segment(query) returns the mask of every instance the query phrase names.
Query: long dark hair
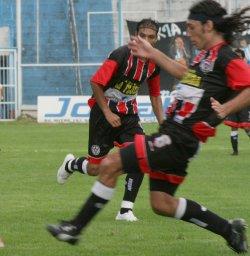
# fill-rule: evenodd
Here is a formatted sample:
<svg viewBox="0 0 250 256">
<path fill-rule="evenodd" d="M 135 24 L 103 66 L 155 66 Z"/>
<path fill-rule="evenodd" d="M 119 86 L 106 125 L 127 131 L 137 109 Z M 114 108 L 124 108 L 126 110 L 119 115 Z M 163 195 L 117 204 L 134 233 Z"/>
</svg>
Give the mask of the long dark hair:
<svg viewBox="0 0 250 256">
<path fill-rule="evenodd" d="M 137 24 L 136 30 L 138 33 L 139 29 L 144 28 L 149 28 L 156 31 L 157 34 L 159 30 L 159 26 L 158 22 L 155 21 L 150 18 L 147 19 L 143 19 L 139 22 Z"/>
<path fill-rule="evenodd" d="M 250 28 L 250 16 L 245 14 L 250 10 L 250 6 L 244 8 L 236 11 L 230 15 L 227 15 L 226 9 L 222 7 L 219 3 L 213 0 L 203 0 L 193 5 L 190 9 L 190 17 L 193 15 L 201 15 L 202 19 L 199 20 L 204 23 L 208 20 L 213 20 L 215 30 L 222 33 L 225 40 L 230 44 L 231 44 L 237 34 L 247 30 Z"/>
</svg>

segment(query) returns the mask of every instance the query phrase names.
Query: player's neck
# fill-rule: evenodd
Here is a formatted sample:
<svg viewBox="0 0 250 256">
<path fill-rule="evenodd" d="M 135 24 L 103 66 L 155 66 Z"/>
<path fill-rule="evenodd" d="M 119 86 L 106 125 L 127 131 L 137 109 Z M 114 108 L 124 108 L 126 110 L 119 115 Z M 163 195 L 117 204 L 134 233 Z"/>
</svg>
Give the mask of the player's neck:
<svg viewBox="0 0 250 256">
<path fill-rule="evenodd" d="M 205 46 L 205 50 L 208 50 L 216 46 L 216 45 L 220 45 L 221 44 L 226 43 L 224 39 L 221 35 L 216 35 L 218 36 L 215 36 L 211 38 L 208 40 L 206 45 Z"/>
</svg>

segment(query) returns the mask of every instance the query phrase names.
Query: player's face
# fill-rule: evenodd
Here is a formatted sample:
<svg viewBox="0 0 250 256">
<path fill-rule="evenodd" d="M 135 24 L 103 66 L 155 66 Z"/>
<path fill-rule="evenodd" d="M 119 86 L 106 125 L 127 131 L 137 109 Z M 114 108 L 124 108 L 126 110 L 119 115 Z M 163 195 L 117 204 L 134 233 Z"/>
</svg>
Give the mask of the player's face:
<svg viewBox="0 0 250 256">
<path fill-rule="evenodd" d="M 157 32 L 154 30 L 150 28 L 140 28 L 138 32 L 138 35 L 147 41 L 152 45 L 154 45 L 156 43 L 157 39 Z"/>
<path fill-rule="evenodd" d="M 186 24 L 187 26 L 187 34 L 189 37 L 191 42 L 194 46 L 200 50 L 205 49 L 206 47 L 206 41 L 204 27 L 203 27 L 204 25 L 199 21 L 192 20 L 188 20 Z"/>
</svg>

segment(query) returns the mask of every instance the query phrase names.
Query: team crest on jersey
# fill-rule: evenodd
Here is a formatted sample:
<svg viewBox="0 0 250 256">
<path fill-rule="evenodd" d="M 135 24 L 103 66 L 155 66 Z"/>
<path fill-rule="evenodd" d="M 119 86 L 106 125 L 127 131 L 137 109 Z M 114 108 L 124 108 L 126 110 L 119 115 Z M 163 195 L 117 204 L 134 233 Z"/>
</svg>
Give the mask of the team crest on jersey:
<svg viewBox="0 0 250 256">
<path fill-rule="evenodd" d="M 92 154 L 96 156 L 100 154 L 100 147 L 97 145 L 92 145 L 91 148 L 91 152 L 94 153 Z"/>
<path fill-rule="evenodd" d="M 214 68 L 215 61 L 213 60 L 205 59 L 201 61 L 199 65 L 200 68 L 202 72 L 206 73 L 211 72 Z"/>
</svg>

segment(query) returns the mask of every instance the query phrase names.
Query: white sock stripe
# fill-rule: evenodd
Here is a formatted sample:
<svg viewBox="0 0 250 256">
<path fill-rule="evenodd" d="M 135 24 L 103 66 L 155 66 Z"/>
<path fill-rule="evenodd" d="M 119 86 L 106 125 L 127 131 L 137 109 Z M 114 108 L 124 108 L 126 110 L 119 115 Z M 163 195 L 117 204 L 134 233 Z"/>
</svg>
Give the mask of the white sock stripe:
<svg viewBox="0 0 250 256">
<path fill-rule="evenodd" d="M 89 161 L 86 159 L 85 159 L 82 164 L 82 170 L 86 175 L 87 173 L 87 166 Z"/>
<path fill-rule="evenodd" d="M 177 219 L 181 219 L 184 215 L 186 210 L 187 204 L 187 202 L 185 198 L 179 198 L 179 202 L 177 207 L 176 212 L 174 217 Z"/>
<path fill-rule="evenodd" d="M 232 136 L 237 136 L 238 135 L 238 131 L 231 131 L 231 136 L 234 137 Z"/>
<path fill-rule="evenodd" d="M 74 159 L 70 160 L 69 159 L 68 166 L 69 171 L 73 171 L 71 167 L 72 162 Z"/>
<path fill-rule="evenodd" d="M 134 203 L 130 201 L 122 201 L 121 206 L 121 208 L 126 208 L 133 209 Z"/>
<path fill-rule="evenodd" d="M 110 188 L 104 185 L 98 181 L 96 181 L 93 186 L 92 189 L 92 193 L 93 193 L 97 196 L 106 200 L 110 200 L 112 197 L 115 189 L 114 188 Z"/>
<path fill-rule="evenodd" d="M 199 226 L 204 228 L 208 226 L 208 224 L 197 219 L 193 218 L 191 218 L 190 221 L 195 224 Z"/>
</svg>

